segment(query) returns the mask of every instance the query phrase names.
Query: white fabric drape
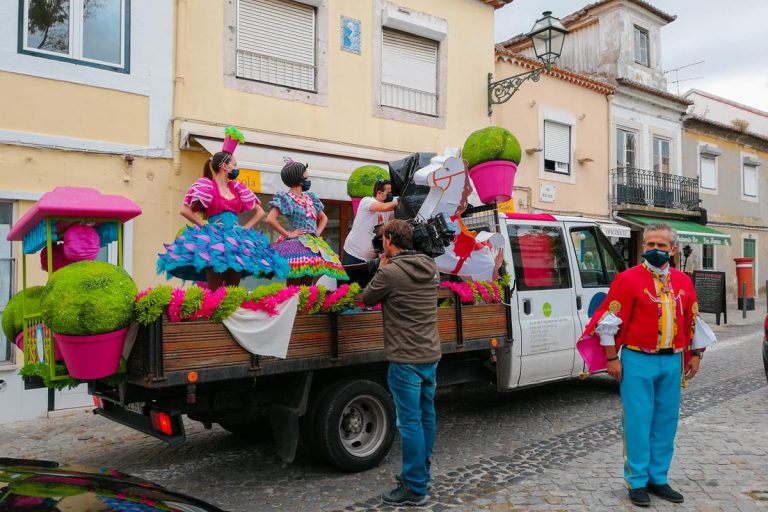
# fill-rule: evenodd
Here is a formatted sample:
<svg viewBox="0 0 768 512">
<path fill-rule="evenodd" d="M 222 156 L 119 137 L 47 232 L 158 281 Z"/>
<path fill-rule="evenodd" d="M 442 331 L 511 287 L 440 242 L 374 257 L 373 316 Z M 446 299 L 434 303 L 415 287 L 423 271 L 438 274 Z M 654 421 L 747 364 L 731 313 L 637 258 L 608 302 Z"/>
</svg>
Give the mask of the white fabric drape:
<svg viewBox="0 0 768 512">
<path fill-rule="evenodd" d="M 287 354 L 291 334 L 297 311 L 299 296 L 298 293 L 278 307 L 278 315 L 270 317 L 268 313 L 239 308 L 228 318 L 222 322 L 238 343 L 247 351 L 254 354 L 285 359 Z"/>
</svg>

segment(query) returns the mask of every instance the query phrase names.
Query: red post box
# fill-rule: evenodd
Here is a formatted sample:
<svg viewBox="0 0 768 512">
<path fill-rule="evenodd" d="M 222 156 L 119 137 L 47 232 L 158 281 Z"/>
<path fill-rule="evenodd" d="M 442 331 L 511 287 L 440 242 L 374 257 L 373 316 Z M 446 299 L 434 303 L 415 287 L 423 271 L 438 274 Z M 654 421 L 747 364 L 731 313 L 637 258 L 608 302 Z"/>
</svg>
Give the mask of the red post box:
<svg viewBox="0 0 768 512">
<path fill-rule="evenodd" d="M 746 258 L 734 258 L 736 266 L 738 306 L 739 309 L 755 310 L 754 291 L 753 258 L 748 257 Z"/>
</svg>

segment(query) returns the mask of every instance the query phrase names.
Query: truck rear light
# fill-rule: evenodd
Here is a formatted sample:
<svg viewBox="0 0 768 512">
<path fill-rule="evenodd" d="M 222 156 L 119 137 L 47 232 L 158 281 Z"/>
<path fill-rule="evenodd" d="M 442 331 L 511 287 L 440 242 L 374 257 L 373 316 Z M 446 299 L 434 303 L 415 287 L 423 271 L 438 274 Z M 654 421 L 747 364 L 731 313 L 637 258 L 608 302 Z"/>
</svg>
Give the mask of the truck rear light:
<svg viewBox="0 0 768 512">
<path fill-rule="evenodd" d="M 95 395 L 92 396 L 93 403 L 95 407 L 100 409 L 104 409 L 104 405 L 103 400 L 99 397 Z"/>
<path fill-rule="evenodd" d="M 154 410 L 153 409 L 150 413 L 151 420 L 153 429 L 163 433 L 169 436 L 173 435 L 173 424 L 171 418 L 169 414 L 165 412 Z"/>
</svg>

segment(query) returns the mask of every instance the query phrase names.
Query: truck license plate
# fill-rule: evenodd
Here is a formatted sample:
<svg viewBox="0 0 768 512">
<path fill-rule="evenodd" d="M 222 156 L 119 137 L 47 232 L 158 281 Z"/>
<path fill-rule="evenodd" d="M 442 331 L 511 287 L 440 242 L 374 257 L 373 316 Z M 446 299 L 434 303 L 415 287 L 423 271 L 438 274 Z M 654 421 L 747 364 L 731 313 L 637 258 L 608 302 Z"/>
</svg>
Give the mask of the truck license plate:
<svg viewBox="0 0 768 512">
<path fill-rule="evenodd" d="M 143 409 L 145 405 L 145 402 L 133 402 L 135 403 L 130 403 L 125 405 L 124 409 L 131 412 L 144 415 L 143 414 Z"/>
</svg>

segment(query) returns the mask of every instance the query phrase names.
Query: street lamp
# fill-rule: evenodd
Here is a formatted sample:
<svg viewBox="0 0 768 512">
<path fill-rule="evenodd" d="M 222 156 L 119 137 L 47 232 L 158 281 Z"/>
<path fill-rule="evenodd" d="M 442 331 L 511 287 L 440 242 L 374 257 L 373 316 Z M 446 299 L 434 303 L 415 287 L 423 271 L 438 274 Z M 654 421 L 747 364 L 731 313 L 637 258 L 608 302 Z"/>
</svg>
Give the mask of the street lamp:
<svg viewBox="0 0 768 512">
<path fill-rule="evenodd" d="M 550 70 L 553 64 L 561 55 L 565 37 L 568 31 L 562 24 L 560 20 L 552 15 L 551 11 L 545 11 L 540 19 L 536 21 L 530 32 L 525 34 L 531 39 L 536 56 L 542 62 L 544 66 L 508 78 L 493 82 L 493 73 L 488 73 L 488 115 L 492 116 L 492 105 L 505 103 L 514 95 L 525 80 L 530 79 L 535 82 L 539 80 L 542 69 Z"/>
</svg>

